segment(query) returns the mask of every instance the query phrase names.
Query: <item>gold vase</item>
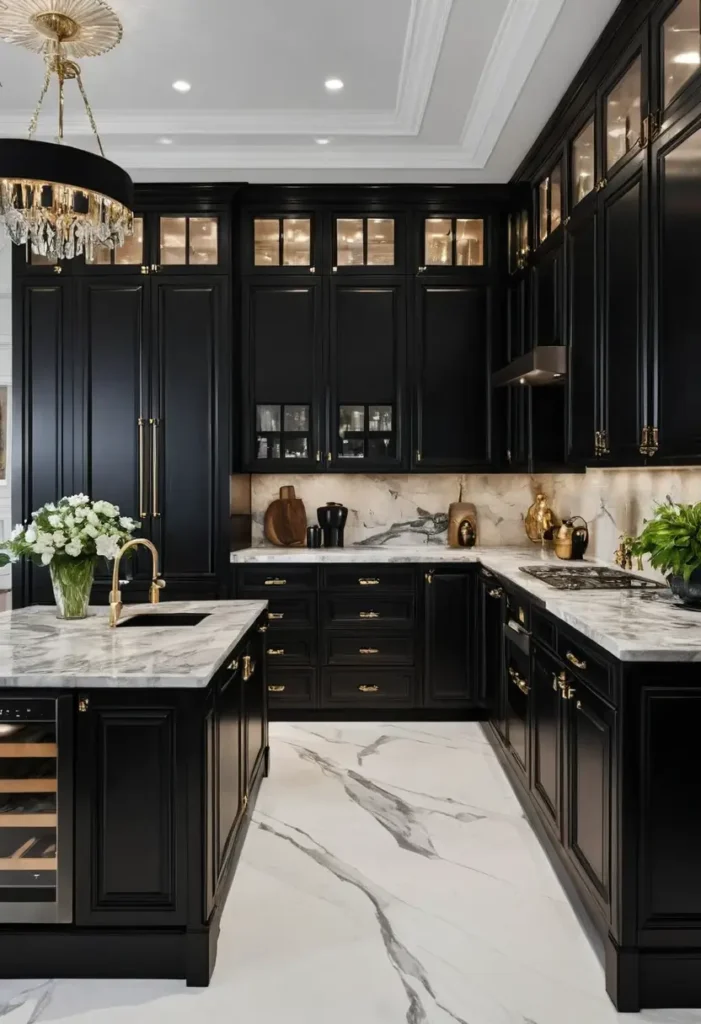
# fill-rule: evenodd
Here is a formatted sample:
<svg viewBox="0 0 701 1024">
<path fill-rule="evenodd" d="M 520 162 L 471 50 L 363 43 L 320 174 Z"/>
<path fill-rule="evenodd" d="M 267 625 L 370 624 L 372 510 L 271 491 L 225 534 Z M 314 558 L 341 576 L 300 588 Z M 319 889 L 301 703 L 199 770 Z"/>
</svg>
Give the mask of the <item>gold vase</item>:
<svg viewBox="0 0 701 1024">
<path fill-rule="evenodd" d="M 525 518 L 525 528 L 528 539 L 535 543 L 539 543 L 552 535 L 552 530 L 557 524 L 554 514 L 548 505 L 545 494 L 538 492 L 535 501 L 529 508 Z"/>
</svg>

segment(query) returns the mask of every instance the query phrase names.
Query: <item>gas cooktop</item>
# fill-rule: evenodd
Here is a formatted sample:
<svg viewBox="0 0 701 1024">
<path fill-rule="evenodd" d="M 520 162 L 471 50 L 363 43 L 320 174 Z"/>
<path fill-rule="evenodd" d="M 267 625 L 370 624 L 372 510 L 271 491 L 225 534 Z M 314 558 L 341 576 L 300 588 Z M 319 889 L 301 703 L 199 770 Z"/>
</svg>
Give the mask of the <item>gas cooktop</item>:
<svg viewBox="0 0 701 1024">
<path fill-rule="evenodd" d="M 537 565 L 521 567 L 521 571 L 535 577 L 548 585 L 561 590 L 611 590 L 618 589 L 659 590 L 666 589 L 664 585 L 652 580 L 615 569 L 602 566 L 582 565 L 563 566 Z"/>
</svg>

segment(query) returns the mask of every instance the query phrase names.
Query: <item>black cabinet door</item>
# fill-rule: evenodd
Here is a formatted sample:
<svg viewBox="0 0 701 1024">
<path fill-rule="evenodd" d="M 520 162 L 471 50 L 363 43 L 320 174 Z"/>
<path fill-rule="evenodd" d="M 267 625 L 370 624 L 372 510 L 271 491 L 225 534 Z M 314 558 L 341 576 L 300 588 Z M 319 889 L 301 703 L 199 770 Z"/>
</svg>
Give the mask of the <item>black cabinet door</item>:
<svg viewBox="0 0 701 1024">
<path fill-rule="evenodd" d="M 576 208 L 566 229 L 567 297 L 569 352 L 569 365 L 567 383 L 567 441 L 566 456 L 568 464 L 581 466 L 598 454 L 596 397 L 597 389 L 598 324 L 597 305 L 598 210 L 593 196 Z"/>
<path fill-rule="evenodd" d="M 646 153 L 628 164 L 629 173 L 620 173 L 601 195 L 600 282 L 603 310 L 600 381 L 602 413 L 600 428 L 605 431 L 610 455 L 603 458 L 613 464 L 639 464 L 643 425 L 648 424 L 647 393 L 648 255 L 648 175 Z"/>
<path fill-rule="evenodd" d="M 265 755 L 267 744 L 267 694 L 265 644 L 266 633 L 257 632 L 249 643 L 240 668 L 242 673 L 245 743 L 244 750 L 244 782 L 246 797 L 250 791 L 261 760 Z"/>
<path fill-rule="evenodd" d="M 701 456 L 701 424 L 699 416 L 697 378 L 699 309 L 698 296 L 698 275 L 693 245 L 701 227 L 701 108 L 697 108 L 672 131 L 659 138 L 652 148 L 653 284 L 654 319 L 651 334 L 651 383 L 652 423 L 658 430 L 659 460 L 686 463 L 698 461 Z"/>
<path fill-rule="evenodd" d="M 611 853 L 611 792 L 613 777 L 612 765 L 616 715 L 614 710 L 579 680 L 575 684 L 575 693 L 567 703 L 569 708 L 567 755 L 567 847 L 575 867 L 606 907 L 610 905 Z"/>
<path fill-rule="evenodd" d="M 13 296 L 15 342 L 13 352 L 14 419 L 13 478 L 13 520 L 18 522 L 28 519 L 31 513 L 42 505 L 74 492 L 72 437 L 74 409 L 72 395 L 75 355 L 75 338 L 72 293 L 68 282 L 16 279 Z M 48 570 L 24 561 L 15 565 L 13 573 L 13 606 L 54 603 Z"/>
<path fill-rule="evenodd" d="M 488 466 L 491 456 L 491 385 L 492 351 L 490 321 L 491 291 L 490 286 L 452 286 L 422 278 L 416 282 L 415 343 L 414 365 L 416 404 L 416 438 L 413 463 L 413 469 L 445 469 L 464 470 Z"/>
<path fill-rule="evenodd" d="M 223 358 L 227 291 L 227 279 L 199 277 L 196 281 L 162 278 L 152 282 L 152 421 L 148 424 L 150 458 L 150 513 L 154 538 L 162 559 L 162 573 L 169 586 L 163 597 L 189 597 L 214 598 L 224 595 L 228 556 L 225 525 L 228 517 L 229 445 L 229 424 L 225 401 L 228 390 Z"/>
<path fill-rule="evenodd" d="M 395 471 L 406 464 L 405 415 L 404 405 L 406 370 L 406 292 L 404 279 L 390 279 L 380 284 L 373 277 L 362 281 L 356 278 L 352 281 L 333 280 L 329 286 L 329 437 L 328 450 L 329 468 L 357 472 L 372 470 Z"/>
<path fill-rule="evenodd" d="M 507 745 L 514 759 L 515 764 L 527 780 L 528 774 L 530 698 L 529 679 L 530 674 L 529 657 L 521 652 L 510 640 L 504 638 L 504 728 Z"/>
<path fill-rule="evenodd" d="M 559 835 L 561 827 L 562 772 L 562 748 L 563 722 L 562 717 L 563 691 L 559 684 L 560 664 L 536 645 L 532 662 L 531 696 L 532 718 L 531 750 L 532 762 L 531 782 L 533 795 L 540 809 Z"/>
<path fill-rule="evenodd" d="M 502 604 L 501 599 L 503 591 L 495 577 L 487 578 L 480 575 L 479 584 L 479 612 L 481 625 L 479 679 L 479 699 L 488 709 L 492 719 L 498 718 L 503 712 L 501 705 L 502 696 L 500 683 L 502 671 Z"/>
<path fill-rule="evenodd" d="M 320 470 L 326 453 L 321 441 L 321 409 L 326 403 L 322 384 L 321 281 L 301 278 L 293 282 L 257 278 L 244 281 L 242 292 L 243 338 L 243 440 L 245 469 L 257 472 Z"/>
<path fill-rule="evenodd" d="M 245 786 L 243 774 L 243 708 L 242 657 L 232 660 L 229 668 L 217 684 L 214 701 L 211 760 L 212 805 L 214 809 L 214 890 L 226 865 L 236 833 L 242 809 Z"/>
<path fill-rule="evenodd" d="M 425 573 L 424 703 L 427 707 L 463 706 L 477 700 L 475 644 L 476 623 L 475 604 L 475 575 L 471 570 L 445 569 Z"/>
<path fill-rule="evenodd" d="M 153 695 L 113 695 L 92 693 L 76 716 L 75 815 L 75 921 L 78 926 L 160 925 L 183 926 L 186 918 L 186 863 L 176 853 L 185 832 L 186 784 L 178 773 L 176 744 L 178 711 L 175 706 L 154 700 Z"/>
<path fill-rule="evenodd" d="M 531 258 L 531 292 L 533 299 L 533 317 L 532 338 L 533 346 L 550 346 L 564 344 L 563 305 L 564 263 L 564 250 L 561 230 L 536 249 Z"/>
</svg>

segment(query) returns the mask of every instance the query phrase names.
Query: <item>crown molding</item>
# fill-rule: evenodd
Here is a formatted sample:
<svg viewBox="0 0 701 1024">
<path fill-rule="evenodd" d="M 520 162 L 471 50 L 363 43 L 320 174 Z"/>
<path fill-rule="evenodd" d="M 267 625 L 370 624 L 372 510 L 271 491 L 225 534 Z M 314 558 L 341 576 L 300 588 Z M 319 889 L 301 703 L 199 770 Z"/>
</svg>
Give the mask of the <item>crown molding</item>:
<svg viewBox="0 0 701 1024">
<path fill-rule="evenodd" d="M 454 0 L 412 0 L 400 71 L 395 116 L 396 122 L 402 129 L 402 134 L 415 136 L 419 134 L 437 70 L 441 52 Z"/>
<path fill-rule="evenodd" d="M 464 150 L 468 166 L 484 167 L 492 153 L 536 61 L 564 4 L 564 0 L 510 0 L 488 56 L 463 128 L 460 143 Z"/>
</svg>

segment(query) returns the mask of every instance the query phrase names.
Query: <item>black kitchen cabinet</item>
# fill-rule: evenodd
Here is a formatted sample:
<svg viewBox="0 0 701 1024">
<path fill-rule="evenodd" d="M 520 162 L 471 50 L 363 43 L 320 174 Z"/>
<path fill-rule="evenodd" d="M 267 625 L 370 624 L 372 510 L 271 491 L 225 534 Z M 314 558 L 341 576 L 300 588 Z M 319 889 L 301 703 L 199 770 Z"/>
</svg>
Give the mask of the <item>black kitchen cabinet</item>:
<svg viewBox="0 0 701 1024">
<path fill-rule="evenodd" d="M 450 284 L 423 276 L 416 284 L 415 296 L 414 337 L 415 439 L 412 467 L 416 470 L 437 469 L 483 469 L 489 465 L 491 456 L 491 409 L 492 331 L 491 289 L 486 286 Z"/>
<path fill-rule="evenodd" d="M 591 461 L 593 456 L 603 455 L 605 446 L 602 428 L 597 426 L 598 418 L 597 398 L 599 341 L 599 320 L 598 313 L 599 283 L 597 279 L 599 218 L 596 195 L 592 194 L 575 208 L 565 230 L 567 278 L 567 298 L 566 305 L 568 320 L 569 361 L 567 383 L 567 431 L 566 456 L 568 465 L 581 466 Z"/>
<path fill-rule="evenodd" d="M 210 882 L 208 892 L 212 901 L 228 858 L 244 808 L 244 797 L 248 787 L 244 782 L 244 755 L 242 666 L 240 654 L 229 662 L 217 681 L 207 724 L 206 741 L 207 775 L 209 781 L 207 792 L 212 833 L 208 851 L 211 861 L 208 865 Z"/>
<path fill-rule="evenodd" d="M 268 735 L 266 673 L 267 631 L 265 627 L 254 634 L 241 657 L 240 667 L 242 688 L 243 720 L 242 742 L 244 743 L 244 797 L 247 804 L 256 777 L 261 769 L 267 776 L 268 770 L 267 759 Z M 266 762 L 263 768 L 261 762 L 265 757 Z"/>
<path fill-rule="evenodd" d="M 426 706 L 452 706 L 476 703 L 479 698 L 477 682 L 476 609 L 476 575 L 473 568 L 443 567 L 425 572 L 424 601 L 424 702 Z"/>
<path fill-rule="evenodd" d="M 546 819 L 559 836 L 562 822 L 562 753 L 563 732 L 562 725 L 562 694 L 566 681 L 566 675 L 561 675 L 560 663 L 543 649 L 535 644 L 532 663 L 532 735 L 531 746 L 532 768 L 531 774 L 533 795 Z"/>
<path fill-rule="evenodd" d="M 496 720 L 503 720 L 502 664 L 502 612 L 501 601 L 504 592 L 495 576 L 481 568 L 478 579 L 478 611 L 480 626 L 479 669 L 479 698 Z"/>
<path fill-rule="evenodd" d="M 552 236 L 534 251 L 531 257 L 531 293 L 533 301 L 533 321 L 532 334 L 533 344 L 548 346 L 564 344 L 563 303 L 564 267 L 564 245 L 563 230 L 561 226 Z"/>
<path fill-rule="evenodd" d="M 367 209 L 349 208 L 342 210 L 335 210 L 328 215 L 330 226 L 330 248 L 331 273 L 340 279 L 360 275 L 368 278 L 407 273 L 407 236 L 406 227 L 407 215 L 403 212 L 375 208 L 370 216 Z"/>
</svg>

